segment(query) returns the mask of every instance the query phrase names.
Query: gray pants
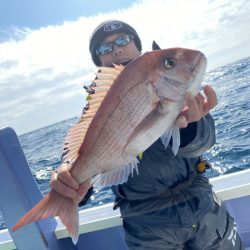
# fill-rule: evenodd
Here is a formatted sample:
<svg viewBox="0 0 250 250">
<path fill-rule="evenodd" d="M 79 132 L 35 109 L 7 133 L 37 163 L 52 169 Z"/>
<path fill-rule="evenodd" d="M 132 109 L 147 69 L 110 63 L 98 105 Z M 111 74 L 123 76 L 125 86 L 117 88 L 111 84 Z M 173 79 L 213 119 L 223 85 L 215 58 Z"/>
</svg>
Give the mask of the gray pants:
<svg viewBox="0 0 250 250">
<path fill-rule="evenodd" d="M 216 203 L 215 202 L 213 208 L 201 219 L 197 225 L 194 225 L 189 228 L 183 228 L 175 229 L 153 226 L 147 226 L 133 223 L 130 219 L 129 223 L 125 218 L 123 224 L 125 232 L 125 236 L 126 242 L 130 250 L 142 250 L 146 249 L 157 250 L 226 250 L 244 250 L 241 241 L 236 229 L 236 226 L 232 217 L 227 212 L 225 208 Z"/>
</svg>

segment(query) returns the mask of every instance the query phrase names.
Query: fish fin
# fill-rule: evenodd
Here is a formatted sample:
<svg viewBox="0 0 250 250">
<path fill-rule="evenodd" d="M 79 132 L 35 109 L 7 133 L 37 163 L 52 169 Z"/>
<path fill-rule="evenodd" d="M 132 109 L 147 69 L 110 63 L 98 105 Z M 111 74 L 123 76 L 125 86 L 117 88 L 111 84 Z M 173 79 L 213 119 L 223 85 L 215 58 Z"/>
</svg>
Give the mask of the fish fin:
<svg viewBox="0 0 250 250">
<path fill-rule="evenodd" d="M 172 150 L 174 154 L 175 155 L 176 155 L 179 149 L 180 143 L 180 130 L 177 121 L 175 121 L 171 127 L 167 129 L 161 137 L 162 143 L 164 144 L 165 148 L 167 148 L 172 137 Z"/>
<path fill-rule="evenodd" d="M 178 125 L 177 120 L 176 120 L 173 125 L 172 128 L 172 150 L 174 154 L 175 155 L 176 155 L 179 149 L 180 145 L 180 130 Z"/>
<path fill-rule="evenodd" d="M 165 150 L 168 146 L 172 136 L 172 131 L 171 127 L 169 128 L 165 131 L 161 137 L 162 142 L 165 148 Z"/>
<path fill-rule="evenodd" d="M 161 49 L 159 45 L 153 40 L 152 45 L 152 50 L 160 50 Z"/>
<path fill-rule="evenodd" d="M 62 222 L 66 227 L 71 237 L 74 244 L 77 242 L 79 233 L 79 220 L 78 205 L 71 199 L 61 195 L 53 190 L 47 195 L 38 203 L 21 218 L 12 229 L 12 231 L 15 231 L 27 224 L 34 222 L 41 219 L 46 219 L 44 218 L 59 216 Z"/>
<path fill-rule="evenodd" d="M 84 109 L 82 115 L 80 119 L 69 131 L 64 142 L 62 157 L 62 164 L 66 164 L 67 167 L 70 168 L 74 162 L 75 162 L 79 155 L 79 151 L 86 135 L 88 129 L 90 125 L 104 98 L 108 92 L 114 81 L 123 69 L 124 67 L 120 65 L 114 65 L 114 67 L 100 67 L 96 74 L 96 78 L 91 86 L 85 88 L 88 94 L 87 99 L 89 101 L 87 105 Z"/>
<path fill-rule="evenodd" d="M 101 188 L 109 186 L 116 185 L 126 182 L 130 174 L 132 174 L 133 177 L 133 172 L 135 168 L 136 173 L 139 174 L 138 171 L 138 164 L 139 162 L 137 158 L 135 158 L 135 159 L 128 163 L 120 166 L 114 169 L 113 170 L 98 174 L 96 176 L 92 177 L 91 184 L 92 186 L 97 188 Z"/>
</svg>

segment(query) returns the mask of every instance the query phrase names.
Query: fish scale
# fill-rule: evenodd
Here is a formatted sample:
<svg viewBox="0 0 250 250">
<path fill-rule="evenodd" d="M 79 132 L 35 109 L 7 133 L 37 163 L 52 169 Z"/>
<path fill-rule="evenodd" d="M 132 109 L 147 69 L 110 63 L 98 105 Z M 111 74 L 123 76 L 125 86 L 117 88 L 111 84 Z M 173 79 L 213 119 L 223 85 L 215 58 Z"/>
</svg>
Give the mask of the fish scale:
<svg viewBox="0 0 250 250">
<path fill-rule="evenodd" d="M 75 169 L 76 174 L 75 178 L 84 181 L 96 174 L 102 167 L 104 172 L 115 166 L 118 166 L 125 162 L 127 162 L 132 158 L 123 151 L 127 141 L 123 138 L 128 138 L 143 119 L 146 116 L 152 111 L 153 106 L 151 102 L 150 103 L 151 96 L 145 83 L 141 83 L 129 90 L 119 104 L 115 109 L 104 128 L 99 137 L 92 152 L 84 159 L 84 163 L 79 164 L 78 167 L 82 170 Z M 139 151 L 134 153 L 133 157 L 136 157 L 141 150 L 140 148 Z M 137 109 L 133 109 L 136 105 Z M 100 167 L 100 162 L 102 163 Z M 72 172 L 73 176 L 74 172 Z"/>
</svg>

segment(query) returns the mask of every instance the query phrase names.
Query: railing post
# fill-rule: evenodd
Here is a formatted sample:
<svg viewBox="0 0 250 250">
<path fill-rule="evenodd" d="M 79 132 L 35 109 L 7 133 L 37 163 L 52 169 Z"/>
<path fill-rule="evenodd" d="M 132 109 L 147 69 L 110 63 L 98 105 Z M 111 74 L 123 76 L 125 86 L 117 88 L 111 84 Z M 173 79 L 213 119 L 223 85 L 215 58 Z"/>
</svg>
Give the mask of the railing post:
<svg viewBox="0 0 250 250">
<path fill-rule="evenodd" d="M 12 128 L 7 127 L 0 129 L 0 181 L 1 185 L 0 192 L 0 208 L 9 231 L 18 250 L 48 250 L 46 249 L 55 250 L 60 250 L 59 245 L 54 232 L 57 224 L 54 218 L 44 220 L 25 226 L 16 232 L 12 232 L 11 229 L 22 216 L 42 198 L 42 195 L 31 172 L 15 132 Z"/>
</svg>

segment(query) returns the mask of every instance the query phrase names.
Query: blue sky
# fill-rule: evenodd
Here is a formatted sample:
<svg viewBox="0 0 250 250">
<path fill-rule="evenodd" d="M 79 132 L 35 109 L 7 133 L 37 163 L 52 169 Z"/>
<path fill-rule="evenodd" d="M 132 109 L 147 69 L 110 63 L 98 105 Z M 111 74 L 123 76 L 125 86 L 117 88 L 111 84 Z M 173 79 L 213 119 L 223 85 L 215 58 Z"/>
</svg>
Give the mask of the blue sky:
<svg viewBox="0 0 250 250">
<path fill-rule="evenodd" d="M 38 0 L 34 1 L 22 0 L 1 0 L 0 5 L 0 114 L 0 126 L 11 126 L 20 134 L 75 116 L 79 116 L 85 101 L 85 93 L 82 88 L 83 83 L 94 78 L 95 67 L 92 62 L 88 50 L 88 43 L 91 32 L 99 23 L 107 19 L 118 19 L 123 20 L 134 26 L 141 38 L 143 45 L 143 52 L 151 49 L 152 40 L 156 40 L 162 48 L 181 46 L 200 50 L 204 52 L 208 59 L 208 71 L 218 66 L 226 64 L 242 58 L 250 56 L 250 2 L 246 0 L 240 0 L 236 1 L 226 0 L 215 1 L 211 0 L 145 0 L 136 1 L 120 0 L 107 1 L 60 0 Z"/>
<path fill-rule="evenodd" d="M 34 0 L 36 1 L 28 0 L 2 0 L 0 3 L 0 7 L 1 19 L 0 28 L 5 28 L 9 26 L 13 26 L 35 28 L 39 28 L 42 26 L 54 25 L 58 25 L 63 24 L 64 21 L 72 21 L 76 20 L 79 16 L 91 16 L 96 15 L 99 13 L 103 13 L 118 10 L 122 8 L 126 8 L 130 6 L 135 1 L 127 0 L 110 0 L 106 1 L 94 0 L 89 1 L 79 0 Z"/>
</svg>

